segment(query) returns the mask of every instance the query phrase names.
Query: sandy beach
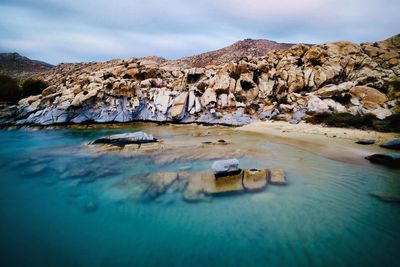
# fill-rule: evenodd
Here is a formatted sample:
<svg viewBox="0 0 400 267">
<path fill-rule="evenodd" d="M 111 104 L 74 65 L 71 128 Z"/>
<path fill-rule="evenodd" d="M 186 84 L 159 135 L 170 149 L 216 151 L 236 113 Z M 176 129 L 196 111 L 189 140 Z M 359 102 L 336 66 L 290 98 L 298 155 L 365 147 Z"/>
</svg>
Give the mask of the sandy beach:
<svg viewBox="0 0 400 267">
<path fill-rule="evenodd" d="M 400 133 L 384 133 L 375 131 L 343 128 L 324 127 L 320 125 L 315 125 L 302 122 L 296 125 L 285 122 L 277 121 L 257 121 L 244 126 L 237 128 L 238 131 L 244 131 L 256 133 L 264 135 L 272 141 L 295 146 L 328 158 L 344 162 L 360 164 L 371 164 L 363 158 L 367 156 L 376 153 L 389 153 L 393 151 L 378 146 L 391 139 L 400 138 Z M 359 145 L 354 142 L 362 139 L 372 139 L 376 141 L 374 145 Z"/>
</svg>

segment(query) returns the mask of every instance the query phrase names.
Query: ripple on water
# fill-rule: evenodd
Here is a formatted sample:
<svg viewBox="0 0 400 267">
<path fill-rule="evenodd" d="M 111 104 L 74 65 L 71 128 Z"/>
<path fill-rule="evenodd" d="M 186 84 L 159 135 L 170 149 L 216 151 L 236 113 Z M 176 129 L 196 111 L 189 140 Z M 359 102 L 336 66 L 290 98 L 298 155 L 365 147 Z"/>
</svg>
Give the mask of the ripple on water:
<svg viewBox="0 0 400 267">
<path fill-rule="evenodd" d="M 207 202 L 192 204 L 184 201 L 181 194 L 182 188 L 176 183 L 154 200 L 143 197 L 148 185 L 143 180 L 151 172 L 195 172 L 209 169 L 211 160 L 178 160 L 172 163 L 157 165 L 151 157 L 134 158 L 121 156 L 117 153 L 92 156 L 79 146 L 100 136 L 127 131 L 123 128 L 88 130 L 21 131 L 0 132 L 0 170 L 2 174 L 0 181 L 0 225 L 2 262 L 8 266 L 41 266 L 44 258 L 47 266 L 80 265 L 86 266 L 137 265 L 156 266 L 163 265 L 186 266 L 295 266 L 361 266 L 396 266 L 400 236 L 398 229 L 400 214 L 399 206 L 381 202 L 368 194 L 372 191 L 400 191 L 399 172 L 391 169 L 351 165 L 326 159 L 300 149 L 264 140 L 260 135 L 240 133 L 221 127 L 206 128 L 193 126 L 165 127 L 148 125 L 129 128 L 145 130 L 167 140 L 184 141 L 192 144 L 223 139 L 230 143 L 221 149 L 221 159 L 228 155 L 222 152 L 231 147 L 239 147 L 245 154 L 240 160 L 242 168 L 274 167 L 285 169 L 289 186 L 270 186 L 256 194 L 235 194 L 212 198 Z M 86 213 L 84 207 L 91 202 L 98 206 L 96 212 Z M 52 253 L 47 253 L 50 246 Z"/>
</svg>

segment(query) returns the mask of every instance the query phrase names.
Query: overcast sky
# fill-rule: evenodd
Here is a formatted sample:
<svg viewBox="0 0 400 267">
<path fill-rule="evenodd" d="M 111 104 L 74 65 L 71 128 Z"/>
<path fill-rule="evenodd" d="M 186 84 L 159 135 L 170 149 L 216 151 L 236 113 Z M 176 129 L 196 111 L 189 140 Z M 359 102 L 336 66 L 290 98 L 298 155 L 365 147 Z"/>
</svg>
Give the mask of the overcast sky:
<svg viewBox="0 0 400 267">
<path fill-rule="evenodd" d="M 58 0 L 0 0 L 0 52 L 18 52 L 23 55 L 55 64 L 62 62 L 96 61 L 120 58 L 140 57 L 150 55 L 156 55 L 172 59 L 218 49 L 244 38 L 267 39 L 283 42 L 321 43 L 336 40 L 348 40 L 356 42 L 375 41 L 385 39 L 400 32 L 400 0 L 207 0 Z"/>
</svg>

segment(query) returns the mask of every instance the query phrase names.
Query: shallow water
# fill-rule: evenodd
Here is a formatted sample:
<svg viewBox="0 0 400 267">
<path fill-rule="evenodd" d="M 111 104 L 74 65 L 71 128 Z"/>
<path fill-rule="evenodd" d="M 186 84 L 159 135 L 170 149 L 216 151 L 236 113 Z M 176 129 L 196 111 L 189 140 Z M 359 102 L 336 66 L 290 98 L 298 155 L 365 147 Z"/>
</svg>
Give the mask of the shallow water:
<svg viewBox="0 0 400 267">
<path fill-rule="evenodd" d="M 118 128 L 0 131 L 0 266 L 379 266 L 399 266 L 398 250 L 400 246 L 400 204 L 382 202 L 370 196 L 370 192 L 400 192 L 400 171 L 374 165 L 352 165 L 324 158 L 301 149 L 272 142 L 263 136 L 238 132 L 230 128 L 191 126 L 159 126 L 152 124 L 137 124 Z M 197 143 L 225 139 L 240 147 L 245 154 L 240 160 L 242 168 L 278 167 L 285 170 L 289 186 L 269 186 L 260 193 L 234 194 L 211 198 L 207 201 L 198 203 L 185 203 L 179 190 L 171 190 L 155 199 L 143 197 L 143 184 L 138 182 L 147 172 L 176 171 L 192 166 L 190 172 L 206 170 L 211 166 L 211 160 L 192 160 L 190 165 L 184 160 L 158 165 L 149 157 L 125 157 L 117 153 L 92 154 L 82 144 L 104 135 L 141 129 L 165 140 Z M 85 210 L 87 203 L 93 203 L 99 208 L 91 213 Z M 194 133 L 210 132 L 206 137 L 191 137 Z"/>
</svg>

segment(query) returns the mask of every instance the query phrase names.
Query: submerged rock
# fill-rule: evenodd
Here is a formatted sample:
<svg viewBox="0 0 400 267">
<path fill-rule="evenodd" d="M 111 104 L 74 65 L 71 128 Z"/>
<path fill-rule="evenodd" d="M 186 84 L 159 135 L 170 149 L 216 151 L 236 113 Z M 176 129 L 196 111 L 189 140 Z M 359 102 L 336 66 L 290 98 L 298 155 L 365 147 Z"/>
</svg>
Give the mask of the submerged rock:
<svg viewBox="0 0 400 267">
<path fill-rule="evenodd" d="M 156 198 L 167 191 L 168 188 L 176 181 L 178 177 L 178 173 L 170 172 L 166 172 L 164 173 L 153 173 L 147 178 L 150 183 L 150 184 L 147 190 L 147 195 L 151 198 Z"/>
<path fill-rule="evenodd" d="M 157 142 L 157 139 L 152 136 L 151 134 L 147 134 L 143 132 L 139 131 L 140 132 L 129 133 L 117 134 L 100 138 L 91 143 L 94 144 L 107 144 L 115 146 L 120 146 L 122 147 L 129 144 L 135 144 L 152 143 Z"/>
<path fill-rule="evenodd" d="M 366 159 L 373 163 L 375 163 L 389 166 L 397 168 L 400 168 L 400 153 L 393 153 L 389 154 L 374 154 L 366 157 Z"/>
<path fill-rule="evenodd" d="M 287 182 L 284 171 L 281 169 L 271 168 L 268 173 L 269 182 L 274 185 L 286 185 L 287 183 Z"/>
<path fill-rule="evenodd" d="M 265 169 L 260 169 L 262 170 L 256 169 L 252 169 L 248 170 L 244 170 L 243 183 L 244 188 L 249 191 L 254 190 L 258 190 L 262 189 L 266 187 L 268 182 L 267 179 L 267 170 Z"/>
<path fill-rule="evenodd" d="M 380 146 L 382 147 L 392 149 L 400 150 L 400 139 L 395 139 L 391 140 Z"/>
<path fill-rule="evenodd" d="M 283 170 L 275 169 L 270 170 L 266 169 L 258 169 L 240 170 L 216 176 L 211 171 L 200 172 L 195 174 L 188 180 L 188 184 L 184 193 L 184 199 L 191 202 L 199 199 L 196 198 L 202 199 L 208 195 L 217 195 L 226 193 L 241 192 L 245 191 L 250 192 L 262 190 L 268 185 L 269 181 L 274 184 L 280 184 L 278 185 L 286 184 L 286 181 Z"/>
<path fill-rule="evenodd" d="M 92 202 L 88 202 L 84 207 L 85 212 L 89 212 L 88 213 L 94 212 L 98 210 L 98 205 L 96 203 Z"/>
<path fill-rule="evenodd" d="M 383 192 L 371 192 L 370 195 L 377 198 L 382 201 L 387 202 L 393 202 L 400 203 L 400 194 L 389 193 Z"/>
</svg>

